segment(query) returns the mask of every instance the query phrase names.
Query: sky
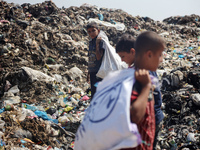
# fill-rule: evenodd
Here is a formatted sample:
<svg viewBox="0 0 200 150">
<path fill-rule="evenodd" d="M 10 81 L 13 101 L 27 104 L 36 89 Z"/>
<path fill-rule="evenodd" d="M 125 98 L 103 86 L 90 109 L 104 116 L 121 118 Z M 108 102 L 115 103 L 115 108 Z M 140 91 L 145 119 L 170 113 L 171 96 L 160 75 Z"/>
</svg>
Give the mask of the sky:
<svg viewBox="0 0 200 150">
<path fill-rule="evenodd" d="M 195 14 L 200 16 L 200 0 L 121 0 L 70 0 L 52 0 L 56 5 L 56 6 L 60 8 L 63 6 L 67 8 L 71 6 L 76 6 L 80 7 L 82 4 L 87 3 L 89 4 L 98 6 L 99 8 L 103 7 L 106 8 L 110 8 L 121 9 L 126 12 L 132 15 L 132 16 L 136 16 L 138 15 L 142 17 L 149 17 L 156 21 L 162 21 L 162 20 L 172 16 L 183 16 L 188 15 Z M 46 0 L 3 0 L 11 3 L 11 2 L 19 4 L 28 3 L 32 4 L 41 3 L 45 1 Z"/>
</svg>

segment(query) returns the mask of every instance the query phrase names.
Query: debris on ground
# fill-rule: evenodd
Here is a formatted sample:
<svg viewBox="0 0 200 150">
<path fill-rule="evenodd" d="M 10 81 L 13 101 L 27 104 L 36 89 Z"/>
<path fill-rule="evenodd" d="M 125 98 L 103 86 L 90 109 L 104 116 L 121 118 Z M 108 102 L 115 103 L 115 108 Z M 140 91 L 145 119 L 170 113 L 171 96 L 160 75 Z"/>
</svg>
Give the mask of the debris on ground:
<svg viewBox="0 0 200 150">
<path fill-rule="evenodd" d="M 155 21 L 149 17 L 133 16 L 120 9 L 99 8 L 89 4 L 84 4 L 79 7 L 72 6 L 68 8 L 59 8 L 51 1 L 47 1 L 33 5 L 26 3 L 20 5 L 4 1 L 0 1 L 0 12 L 1 16 L 0 25 L 0 131 L 1 149 L 15 150 L 20 149 L 62 150 L 69 149 L 73 150 L 75 134 L 90 102 L 90 98 L 91 94 L 89 85 L 86 80 L 87 74 L 88 52 L 87 54 L 89 40 L 86 29 L 86 24 L 91 21 L 97 21 L 100 25 L 100 29 L 104 30 L 110 41 L 111 45 L 115 47 L 119 37 L 124 33 L 129 33 L 136 37 L 141 32 L 147 30 L 154 31 L 164 37 L 167 43 L 167 47 L 164 53 L 164 60 L 158 71 L 163 97 L 163 103 L 162 108 L 165 115 L 162 128 L 159 134 L 157 149 L 160 150 L 177 149 L 181 150 L 186 149 L 200 149 L 199 139 L 200 141 L 200 72 L 199 68 L 200 64 L 200 16 L 194 14 L 189 16 L 175 16 L 167 18 L 162 21 Z"/>
</svg>

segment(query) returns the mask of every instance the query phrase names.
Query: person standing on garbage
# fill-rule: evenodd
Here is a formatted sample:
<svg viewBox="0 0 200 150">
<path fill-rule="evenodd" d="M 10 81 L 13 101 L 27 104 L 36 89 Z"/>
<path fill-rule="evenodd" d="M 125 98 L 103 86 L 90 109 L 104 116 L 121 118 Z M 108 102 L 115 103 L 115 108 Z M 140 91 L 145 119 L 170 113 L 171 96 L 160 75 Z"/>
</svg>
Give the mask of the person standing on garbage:
<svg viewBox="0 0 200 150">
<path fill-rule="evenodd" d="M 135 48 L 134 43 L 135 45 L 135 39 L 132 35 L 128 34 L 123 34 L 125 35 L 122 35 L 116 46 L 116 51 L 120 57 L 121 57 L 122 61 L 126 62 L 129 66 L 130 67 L 134 65 L 135 55 Z M 164 117 L 164 115 L 161 109 L 162 101 L 161 92 L 159 87 L 156 87 L 154 90 L 153 94 L 154 96 L 154 102 L 155 102 L 154 106 L 155 116 L 156 124 L 156 128 L 154 142 L 154 148 L 152 149 L 156 149 L 157 139 L 158 133 L 160 129 L 161 123 Z M 153 71 L 149 71 L 149 74 L 154 76 L 154 77 L 158 78 L 157 73 Z"/>
<path fill-rule="evenodd" d="M 88 83 L 90 80 L 91 90 L 91 99 L 92 99 L 94 94 L 96 91 L 96 89 L 95 84 L 103 79 L 96 76 L 96 75 L 101 65 L 103 56 L 105 51 L 102 46 L 103 46 L 103 42 L 102 42 L 101 38 L 97 37 L 99 35 L 100 31 L 96 22 L 92 22 L 88 24 L 86 28 L 87 28 L 87 33 L 88 31 L 89 37 L 92 39 L 89 42 L 89 48 L 88 55 L 89 59 L 88 66 L 88 74 L 87 79 Z"/>
<path fill-rule="evenodd" d="M 154 32 L 147 31 L 140 34 L 137 38 L 136 42 L 133 36 L 127 34 L 123 36 L 117 44 L 116 49 L 117 53 L 119 54 L 123 61 L 125 61 L 130 67 L 134 63 L 136 71 L 135 75 L 137 80 L 133 87 L 131 98 L 131 120 L 138 125 L 138 128 L 142 138 L 143 142 L 142 144 L 135 148 L 131 148 L 134 150 L 136 149 L 141 150 L 151 150 L 154 148 L 154 144 L 155 140 L 154 139 L 156 134 L 155 123 L 155 117 L 156 119 L 156 125 L 158 121 L 160 123 L 163 118 L 163 114 L 161 110 L 162 115 L 160 116 L 157 108 L 157 104 L 162 102 L 160 91 L 159 89 L 153 89 L 158 92 L 159 92 L 159 96 L 154 94 L 154 101 L 152 96 L 153 90 L 150 90 L 149 82 L 144 82 L 149 80 L 149 74 L 156 75 L 156 70 L 160 62 L 162 62 L 162 53 L 165 47 L 165 43 L 163 39 L 159 35 Z M 144 93 L 142 93 L 144 89 L 148 89 L 149 96 L 147 101 Z M 134 43 L 136 48 L 134 50 Z M 154 104 L 155 100 L 155 106 Z M 122 149 L 125 150 L 127 149 Z"/>
</svg>

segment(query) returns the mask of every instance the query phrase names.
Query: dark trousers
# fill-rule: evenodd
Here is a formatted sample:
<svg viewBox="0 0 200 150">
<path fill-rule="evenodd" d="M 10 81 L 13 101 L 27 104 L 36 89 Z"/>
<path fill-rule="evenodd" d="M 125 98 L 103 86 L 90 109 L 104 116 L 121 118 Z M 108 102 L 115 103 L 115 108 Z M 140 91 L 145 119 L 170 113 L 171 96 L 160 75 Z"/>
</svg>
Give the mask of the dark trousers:
<svg viewBox="0 0 200 150">
<path fill-rule="evenodd" d="M 95 84 L 100 81 L 102 81 L 102 78 L 96 77 L 97 72 L 92 72 L 90 73 L 90 77 L 91 91 L 91 101 L 96 91 L 96 89 Z"/>
</svg>

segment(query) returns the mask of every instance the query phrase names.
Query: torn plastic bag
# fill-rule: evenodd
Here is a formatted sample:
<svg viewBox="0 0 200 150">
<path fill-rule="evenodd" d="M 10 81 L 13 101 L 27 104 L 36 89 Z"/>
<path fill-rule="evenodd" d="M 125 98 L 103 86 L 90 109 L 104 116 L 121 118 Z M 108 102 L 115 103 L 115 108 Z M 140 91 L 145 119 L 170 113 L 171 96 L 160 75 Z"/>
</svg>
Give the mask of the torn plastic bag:
<svg viewBox="0 0 200 150">
<path fill-rule="evenodd" d="M 193 93 L 195 94 L 191 94 L 191 97 L 195 105 L 200 106 L 200 94 L 198 93 Z"/>
<path fill-rule="evenodd" d="M 103 31 L 100 31 L 99 35 L 97 36 L 100 37 L 101 37 L 103 41 L 103 47 L 105 50 L 104 55 L 103 57 L 101 66 L 97 74 L 95 75 L 98 77 L 103 78 L 111 71 L 113 71 L 123 69 L 128 67 L 128 65 L 124 62 L 122 62 L 120 57 L 116 52 L 114 48 L 114 47 L 111 46 L 108 39 L 106 35 Z"/>
<path fill-rule="evenodd" d="M 120 31 L 124 31 L 125 29 L 125 25 L 124 24 L 119 22 L 115 22 L 114 24 L 110 23 L 111 22 L 102 21 L 96 18 L 91 18 L 87 21 L 90 22 L 96 22 L 96 23 L 101 25 L 104 26 L 108 27 L 112 27 L 116 28 L 116 30 Z"/>
<path fill-rule="evenodd" d="M 32 82 L 33 81 L 39 81 L 37 80 L 42 81 L 49 82 L 50 81 L 54 81 L 55 79 L 42 72 L 32 69 L 28 67 L 22 67 L 21 69 L 26 72 L 27 76 L 28 75 Z"/>
</svg>

